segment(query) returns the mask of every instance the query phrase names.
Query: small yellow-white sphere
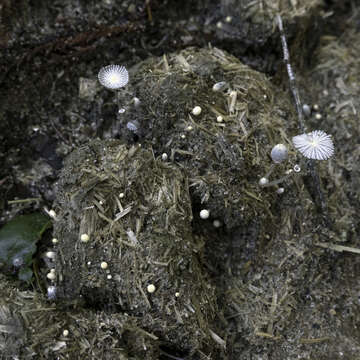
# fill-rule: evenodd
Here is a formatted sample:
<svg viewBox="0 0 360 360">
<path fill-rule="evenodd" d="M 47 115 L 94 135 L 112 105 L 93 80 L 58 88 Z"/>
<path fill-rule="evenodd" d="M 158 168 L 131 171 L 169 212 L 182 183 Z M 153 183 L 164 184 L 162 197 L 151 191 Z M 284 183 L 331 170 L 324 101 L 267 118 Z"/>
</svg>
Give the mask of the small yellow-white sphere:
<svg viewBox="0 0 360 360">
<path fill-rule="evenodd" d="M 206 209 L 202 209 L 200 212 L 200 218 L 203 219 L 208 219 L 210 215 L 210 211 Z"/>
<path fill-rule="evenodd" d="M 195 106 L 192 110 L 192 114 L 196 116 L 200 115 L 202 111 L 201 107 L 199 106 Z"/>
<path fill-rule="evenodd" d="M 57 238 L 53 238 L 52 241 L 53 244 L 57 244 L 58 243 L 58 239 Z"/>
<path fill-rule="evenodd" d="M 218 115 L 216 119 L 217 121 L 219 123 L 223 122 L 223 118 L 220 114 L 219 117 Z"/>
<path fill-rule="evenodd" d="M 47 253 L 45 254 L 47 258 L 52 259 L 54 259 L 56 255 L 55 252 L 51 251 L 47 251 L 49 252 L 45 252 Z"/>
<path fill-rule="evenodd" d="M 55 280 L 56 276 L 55 272 L 50 272 L 47 274 L 47 278 L 50 280 Z"/>
<path fill-rule="evenodd" d="M 69 335 L 69 330 L 65 329 L 64 331 L 63 329 L 63 336 L 66 337 Z"/>
<path fill-rule="evenodd" d="M 108 268 L 108 263 L 106 262 L 101 262 L 100 266 L 102 270 L 103 268 L 104 270 Z"/>
<path fill-rule="evenodd" d="M 153 284 L 149 284 L 147 287 L 147 291 L 150 293 L 154 293 L 156 289 L 155 285 Z"/>
<path fill-rule="evenodd" d="M 56 212 L 54 210 L 50 210 L 48 213 L 49 216 L 55 219 L 56 217 Z"/>
<path fill-rule="evenodd" d="M 262 186 L 264 186 L 268 184 L 269 182 L 269 181 L 266 177 L 262 177 L 259 181 L 259 185 Z"/>
<path fill-rule="evenodd" d="M 81 242 L 85 242 L 84 243 L 88 242 L 90 238 L 88 234 L 84 233 L 85 234 L 81 234 L 80 238 Z"/>
</svg>

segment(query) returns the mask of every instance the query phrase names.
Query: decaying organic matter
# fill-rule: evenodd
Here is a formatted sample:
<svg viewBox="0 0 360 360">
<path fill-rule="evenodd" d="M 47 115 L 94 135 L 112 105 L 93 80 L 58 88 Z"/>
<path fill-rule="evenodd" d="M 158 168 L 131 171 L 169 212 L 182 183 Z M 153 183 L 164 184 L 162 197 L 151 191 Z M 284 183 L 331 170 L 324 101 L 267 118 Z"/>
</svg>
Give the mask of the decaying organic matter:
<svg viewBox="0 0 360 360">
<path fill-rule="evenodd" d="M 131 320 L 123 325 L 139 337 L 137 353 L 148 359 L 153 359 L 161 343 L 167 343 L 183 352 L 192 353 L 201 348 L 207 343 L 213 348 L 216 344 L 211 338 L 210 330 L 215 331 L 213 320 L 216 312 L 214 291 L 199 262 L 203 252 L 203 241 L 193 236 L 191 227 L 192 213 L 187 179 L 174 164 L 155 159 L 152 152 L 137 145 L 129 147 L 118 141 L 105 141 L 95 140 L 73 152 L 67 160 L 60 179 L 56 204 L 57 220 L 54 224 L 54 236 L 58 239 L 55 268 L 57 276 L 56 291 L 58 300 L 72 301 L 81 300 L 88 306 L 112 312 L 126 313 Z M 88 234 L 88 242 L 81 242 L 81 234 Z"/>
</svg>

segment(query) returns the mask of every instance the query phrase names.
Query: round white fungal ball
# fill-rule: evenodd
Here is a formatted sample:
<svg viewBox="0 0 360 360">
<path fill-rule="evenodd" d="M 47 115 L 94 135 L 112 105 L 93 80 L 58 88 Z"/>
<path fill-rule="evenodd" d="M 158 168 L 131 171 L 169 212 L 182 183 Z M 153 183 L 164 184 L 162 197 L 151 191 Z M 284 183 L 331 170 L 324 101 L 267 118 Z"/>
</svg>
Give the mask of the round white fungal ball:
<svg viewBox="0 0 360 360">
<path fill-rule="evenodd" d="M 56 218 L 56 212 L 54 210 L 50 210 L 48 213 L 48 215 L 54 219 Z"/>
<path fill-rule="evenodd" d="M 266 177 L 262 177 L 259 181 L 259 185 L 262 186 L 264 186 L 269 183 L 269 181 Z"/>
<path fill-rule="evenodd" d="M 216 119 L 217 121 L 219 123 L 223 122 L 223 118 L 221 115 L 219 117 L 218 115 Z"/>
<path fill-rule="evenodd" d="M 200 106 L 195 106 L 192 110 L 192 114 L 196 116 L 200 115 L 200 114 L 202 110 Z"/>
<path fill-rule="evenodd" d="M 281 187 L 277 189 L 276 192 L 276 193 L 280 195 L 281 194 L 283 194 L 285 190 L 283 189 L 285 188 Z"/>
<path fill-rule="evenodd" d="M 311 109 L 309 105 L 307 104 L 303 104 L 302 108 L 304 115 L 308 117 L 308 115 L 309 117 L 311 113 Z"/>
<path fill-rule="evenodd" d="M 122 87 L 126 86 L 129 80 L 128 70 L 124 66 L 116 65 L 109 65 L 100 69 L 98 76 L 99 82 L 105 87 L 112 90 L 116 90 Z"/>
<path fill-rule="evenodd" d="M 287 147 L 283 144 L 278 144 L 274 146 L 271 152 L 271 157 L 274 163 L 280 163 L 287 159 L 288 157 L 288 151 Z"/>
<path fill-rule="evenodd" d="M 66 337 L 69 335 L 69 330 L 65 329 L 64 331 L 63 329 L 63 336 Z"/>
<path fill-rule="evenodd" d="M 102 270 L 103 269 L 107 269 L 108 267 L 108 266 L 107 262 L 101 262 L 100 266 Z"/>
<path fill-rule="evenodd" d="M 164 152 L 161 156 L 162 160 L 165 161 L 168 159 L 168 155 L 165 153 Z"/>
<path fill-rule="evenodd" d="M 212 90 L 215 92 L 223 90 L 226 86 L 227 88 L 227 83 L 224 81 L 220 81 L 222 82 L 218 82 L 213 85 Z"/>
<path fill-rule="evenodd" d="M 320 113 L 316 113 L 315 116 L 316 119 L 318 120 L 322 119 L 322 115 Z"/>
<path fill-rule="evenodd" d="M 47 274 L 47 278 L 50 280 L 55 280 L 56 276 L 55 272 L 50 272 Z"/>
<path fill-rule="evenodd" d="M 85 242 L 84 243 L 88 242 L 90 238 L 88 234 L 84 233 L 85 234 L 81 234 L 80 238 L 81 242 Z"/>
<path fill-rule="evenodd" d="M 47 258 L 51 259 L 55 259 L 56 253 L 52 251 L 47 251 L 49 252 L 45 252 L 47 253 L 45 254 Z"/>
<path fill-rule="evenodd" d="M 156 289 L 155 285 L 153 284 L 149 284 L 147 287 L 147 291 L 150 293 L 154 293 Z"/>
<path fill-rule="evenodd" d="M 210 211 L 206 209 L 202 209 L 200 212 L 200 218 L 203 219 L 208 219 L 210 215 Z"/>
<path fill-rule="evenodd" d="M 217 219 L 216 218 L 213 222 L 213 226 L 216 228 L 222 227 L 221 226 L 221 221 Z"/>
<path fill-rule="evenodd" d="M 48 299 L 52 300 L 55 299 L 56 295 L 56 287 L 54 286 L 49 286 L 47 289 L 47 293 Z"/>
<path fill-rule="evenodd" d="M 52 241 L 53 244 L 57 244 L 58 243 L 58 239 L 57 238 L 53 238 Z"/>
<path fill-rule="evenodd" d="M 133 99 L 134 106 L 137 107 L 139 106 L 141 102 L 139 98 L 135 97 Z"/>
</svg>

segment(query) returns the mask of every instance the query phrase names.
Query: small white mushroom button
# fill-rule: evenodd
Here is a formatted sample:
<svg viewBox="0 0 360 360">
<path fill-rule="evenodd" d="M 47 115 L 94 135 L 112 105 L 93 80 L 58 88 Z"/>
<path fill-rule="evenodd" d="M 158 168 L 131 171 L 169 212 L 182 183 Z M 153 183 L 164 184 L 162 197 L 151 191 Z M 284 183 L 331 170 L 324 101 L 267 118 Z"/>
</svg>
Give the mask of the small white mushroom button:
<svg viewBox="0 0 360 360">
<path fill-rule="evenodd" d="M 84 233 L 85 234 L 81 234 L 80 238 L 81 242 L 85 242 L 84 243 L 88 242 L 90 238 L 88 234 Z"/>
<path fill-rule="evenodd" d="M 192 114 L 196 116 L 200 115 L 202 111 L 201 107 L 199 106 L 195 106 L 192 110 Z"/>
<path fill-rule="evenodd" d="M 210 211 L 206 209 L 202 209 L 200 212 L 200 218 L 203 219 L 208 219 L 210 215 Z"/>
</svg>

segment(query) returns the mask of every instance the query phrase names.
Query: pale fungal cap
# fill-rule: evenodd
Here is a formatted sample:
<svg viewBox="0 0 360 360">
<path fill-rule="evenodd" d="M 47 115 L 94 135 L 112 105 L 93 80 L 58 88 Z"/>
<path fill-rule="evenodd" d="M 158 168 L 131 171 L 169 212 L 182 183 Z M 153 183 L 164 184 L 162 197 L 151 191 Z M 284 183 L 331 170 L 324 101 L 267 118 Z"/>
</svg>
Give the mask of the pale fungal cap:
<svg viewBox="0 0 360 360">
<path fill-rule="evenodd" d="M 52 251 L 47 251 L 49 252 L 45 252 L 47 253 L 45 254 L 47 258 L 51 259 L 55 259 L 56 253 Z"/>
<path fill-rule="evenodd" d="M 112 279 L 112 275 L 110 273 L 108 276 L 107 274 L 107 279 L 110 280 Z"/>
<path fill-rule="evenodd" d="M 56 218 L 56 212 L 53 210 L 49 210 L 48 213 L 49 216 L 54 219 Z"/>
<path fill-rule="evenodd" d="M 206 209 L 202 209 L 200 212 L 200 218 L 203 219 L 208 219 L 210 215 L 210 211 Z"/>
<path fill-rule="evenodd" d="M 200 106 L 195 106 L 192 110 L 192 114 L 196 116 L 200 115 L 202 110 Z"/>
<path fill-rule="evenodd" d="M 50 272 L 47 274 L 47 278 L 50 280 L 55 280 L 56 276 L 55 272 Z"/>
<path fill-rule="evenodd" d="M 98 76 L 99 82 L 105 87 L 109 89 L 116 90 L 121 88 L 127 85 L 129 78 L 128 71 L 124 66 L 116 65 L 109 65 L 100 69 Z"/>
<path fill-rule="evenodd" d="M 316 119 L 319 120 L 323 117 L 322 116 L 320 113 L 316 113 L 315 116 Z"/>
<path fill-rule="evenodd" d="M 132 99 L 132 100 L 134 104 L 135 107 L 138 107 L 139 106 L 141 102 L 139 98 L 135 97 Z"/>
<path fill-rule="evenodd" d="M 149 284 L 147 287 L 147 291 L 150 293 L 154 293 L 156 289 L 155 285 L 153 284 Z"/>
<path fill-rule="evenodd" d="M 217 219 L 216 218 L 213 222 L 213 226 L 216 228 L 219 228 L 221 225 L 221 221 Z"/>
<path fill-rule="evenodd" d="M 56 295 L 56 287 L 54 286 L 49 286 L 47 289 L 47 293 L 48 299 L 52 300 L 55 299 Z"/>
<path fill-rule="evenodd" d="M 295 136 L 292 140 L 295 148 L 300 151 L 302 155 L 309 159 L 322 160 L 326 160 L 333 156 L 334 152 L 334 145 L 330 135 L 327 135 L 324 131 L 320 130 L 316 130 L 309 133 Z"/>
<path fill-rule="evenodd" d="M 164 152 L 161 156 L 162 160 L 165 161 L 168 159 L 168 155 L 165 153 Z"/>
<path fill-rule="evenodd" d="M 185 139 L 186 138 L 185 134 L 182 134 L 180 135 L 181 139 Z"/>
<path fill-rule="evenodd" d="M 278 194 L 283 194 L 285 190 L 283 189 L 285 188 L 281 187 L 277 189 L 276 192 Z"/>
<path fill-rule="evenodd" d="M 288 151 L 287 147 L 283 144 L 278 144 L 274 146 L 271 152 L 271 157 L 274 163 L 280 163 L 287 159 L 288 157 Z"/>
<path fill-rule="evenodd" d="M 220 81 L 222 82 L 218 82 L 213 85 L 212 90 L 215 92 L 223 90 L 226 86 L 227 88 L 227 83 L 224 81 Z"/>
<path fill-rule="evenodd" d="M 225 19 L 226 22 L 229 23 L 232 21 L 232 17 L 231 16 L 227 16 Z"/>
<path fill-rule="evenodd" d="M 102 270 L 103 268 L 104 270 L 108 268 L 108 266 L 107 262 L 101 262 L 100 266 Z"/>
<path fill-rule="evenodd" d="M 264 186 L 268 184 L 269 182 L 269 181 L 266 177 L 262 177 L 259 181 L 259 185 L 262 186 Z"/>
<path fill-rule="evenodd" d="M 120 193 L 119 196 L 119 198 L 124 198 L 125 194 L 124 193 Z"/>
<path fill-rule="evenodd" d="M 308 117 L 308 115 L 309 117 L 311 113 L 311 109 L 309 105 L 307 104 L 303 104 L 302 108 L 304 115 Z"/>
<path fill-rule="evenodd" d="M 223 118 L 221 115 L 219 117 L 218 115 L 216 119 L 217 121 L 219 123 L 223 122 Z"/>
<path fill-rule="evenodd" d="M 89 241 L 90 239 L 89 235 L 85 233 L 83 234 L 81 234 L 80 238 L 81 242 L 84 242 L 85 243 Z"/>
<path fill-rule="evenodd" d="M 319 110 L 319 105 L 318 104 L 314 104 L 313 107 L 313 108 L 315 111 Z"/>
<path fill-rule="evenodd" d="M 193 129 L 194 128 L 190 125 L 188 126 L 187 126 L 186 130 L 188 131 L 192 131 Z"/>
<path fill-rule="evenodd" d="M 53 244 L 57 244 L 58 243 L 58 239 L 57 238 L 53 238 L 52 241 Z"/>
<path fill-rule="evenodd" d="M 65 329 L 64 331 L 63 329 L 63 336 L 67 337 L 69 334 L 69 330 Z"/>
<path fill-rule="evenodd" d="M 177 291 L 175 294 L 175 297 L 179 297 L 180 295 L 179 291 L 178 293 Z"/>
</svg>

